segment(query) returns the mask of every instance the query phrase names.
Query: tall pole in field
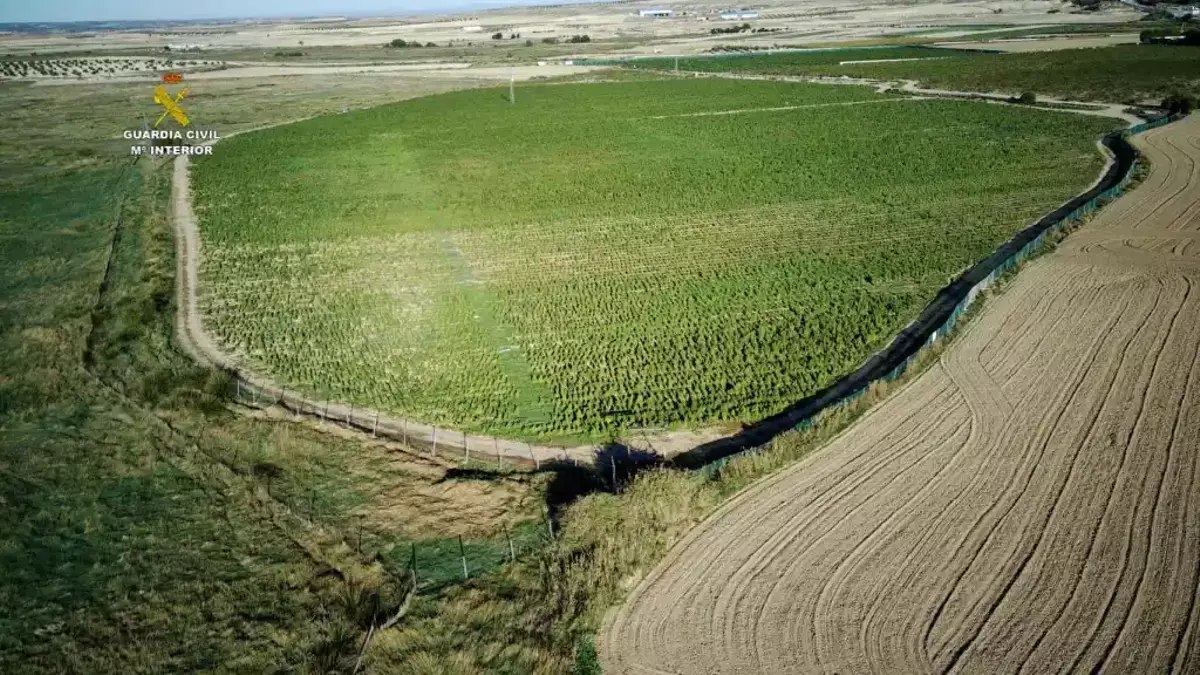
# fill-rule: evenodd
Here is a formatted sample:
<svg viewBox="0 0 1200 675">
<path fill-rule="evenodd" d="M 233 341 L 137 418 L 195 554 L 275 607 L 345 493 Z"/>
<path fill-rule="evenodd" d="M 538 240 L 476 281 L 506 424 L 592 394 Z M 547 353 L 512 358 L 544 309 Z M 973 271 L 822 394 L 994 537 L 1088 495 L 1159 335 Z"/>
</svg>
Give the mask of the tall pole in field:
<svg viewBox="0 0 1200 675">
<path fill-rule="evenodd" d="M 515 104 L 515 75 L 510 73 L 510 104 Z"/>
<path fill-rule="evenodd" d="M 674 62 L 674 67 L 675 75 L 679 75 L 679 58 L 676 54 Z"/>
</svg>

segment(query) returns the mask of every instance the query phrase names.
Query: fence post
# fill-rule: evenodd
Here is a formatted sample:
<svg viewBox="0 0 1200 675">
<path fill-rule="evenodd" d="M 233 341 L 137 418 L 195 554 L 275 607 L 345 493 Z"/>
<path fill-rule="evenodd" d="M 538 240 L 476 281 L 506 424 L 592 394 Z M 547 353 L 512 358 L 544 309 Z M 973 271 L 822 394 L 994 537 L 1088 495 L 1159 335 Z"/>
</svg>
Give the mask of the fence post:
<svg viewBox="0 0 1200 675">
<path fill-rule="evenodd" d="M 527 443 L 527 447 L 533 461 L 535 465 L 535 470 L 540 470 L 540 464 L 539 460 L 534 451 L 531 444 Z"/>
<path fill-rule="evenodd" d="M 436 454 L 437 444 L 437 428 L 434 424 L 433 431 L 433 442 L 432 447 L 431 454 Z"/>
<path fill-rule="evenodd" d="M 465 556 L 465 550 L 462 537 L 460 534 L 458 538 L 460 549 L 460 554 L 462 562 L 463 576 L 464 580 L 469 579 L 469 575 L 466 557 Z"/>
<path fill-rule="evenodd" d="M 410 568 L 413 576 L 414 590 L 416 586 L 417 562 L 417 554 L 415 540 L 411 544 L 411 557 Z"/>
<path fill-rule="evenodd" d="M 353 426 L 352 422 L 353 406 L 351 403 L 347 411 L 346 422 L 347 426 Z"/>
<path fill-rule="evenodd" d="M 375 438 L 377 433 L 379 413 L 376 411 L 374 416 L 374 420 L 372 430 L 372 437 Z"/>
<path fill-rule="evenodd" d="M 465 432 L 463 432 L 464 463 L 469 463 L 470 459 L 468 438 Z"/>
<path fill-rule="evenodd" d="M 504 531 L 508 542 L 510 553 L 510 561 L 515 563 L 515 549 L 511 535 L 508 529 L 506 523 L 504 526 Z"/>
</svg>

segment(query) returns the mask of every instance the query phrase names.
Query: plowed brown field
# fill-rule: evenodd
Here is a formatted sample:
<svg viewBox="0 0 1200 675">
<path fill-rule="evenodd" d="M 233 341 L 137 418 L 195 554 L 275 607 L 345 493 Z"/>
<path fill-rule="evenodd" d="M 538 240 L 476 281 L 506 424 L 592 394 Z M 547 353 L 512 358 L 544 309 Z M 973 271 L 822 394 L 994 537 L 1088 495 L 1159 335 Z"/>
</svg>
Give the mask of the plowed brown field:
<svg viewBox="0 0 1200 675">
<path fill-rule="evenodd" d="M 606 624 L 600 643 L 606 673 L 839 673 L 843 675 L 933 673 L 1200 673 L 1200 292 L 1200 115 L 1135 140 L 1154 165 L 1150 177 L 1049 255 L 1031 263 L 931 369 L 809 460 L 742 493 L 679 544 Z"/>
</svg>

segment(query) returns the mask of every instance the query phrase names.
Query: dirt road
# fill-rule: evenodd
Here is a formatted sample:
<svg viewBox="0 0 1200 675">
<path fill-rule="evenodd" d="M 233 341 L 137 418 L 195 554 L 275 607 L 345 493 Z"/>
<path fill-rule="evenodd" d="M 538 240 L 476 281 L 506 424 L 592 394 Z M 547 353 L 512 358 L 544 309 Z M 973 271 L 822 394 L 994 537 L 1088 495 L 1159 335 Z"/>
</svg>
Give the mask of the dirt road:
<svg viewBox="0 0 1200 675">
<path fill-rule="evenodd" d="M 809 460 L 742 493 L 679 544 L 609 619 L 600 638 L 605 673 L 843 673 L 1200 673 L 1200 357 L 1200 117 L 1194 116 L 1135 140 L 1155 165 L 1150 177 L 1050 255 L 1032 263 L 931 369 Z"/>
</svg>

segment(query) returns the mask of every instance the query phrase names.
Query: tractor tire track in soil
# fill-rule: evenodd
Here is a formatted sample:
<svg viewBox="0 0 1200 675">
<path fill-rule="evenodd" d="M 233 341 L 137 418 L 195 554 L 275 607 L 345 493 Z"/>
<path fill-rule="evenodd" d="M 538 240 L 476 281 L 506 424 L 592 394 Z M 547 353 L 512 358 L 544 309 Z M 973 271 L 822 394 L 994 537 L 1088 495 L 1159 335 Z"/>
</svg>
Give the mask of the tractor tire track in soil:
<svg viewBox="0 0 1200 675">
<path fill-rule="evenodd" d="M 1200 356 L 1200 115 L 1148 132 L 1134 141 L 1153 164 L 1152 175 L 1050 254 L 1034 261 L 949 348 L 942 361 L 807 460 L 744 491 L 690 533 L 607 619 L 598 640 L 605 673 L 955 674 L 1200 672 Z"/>
</svg>

